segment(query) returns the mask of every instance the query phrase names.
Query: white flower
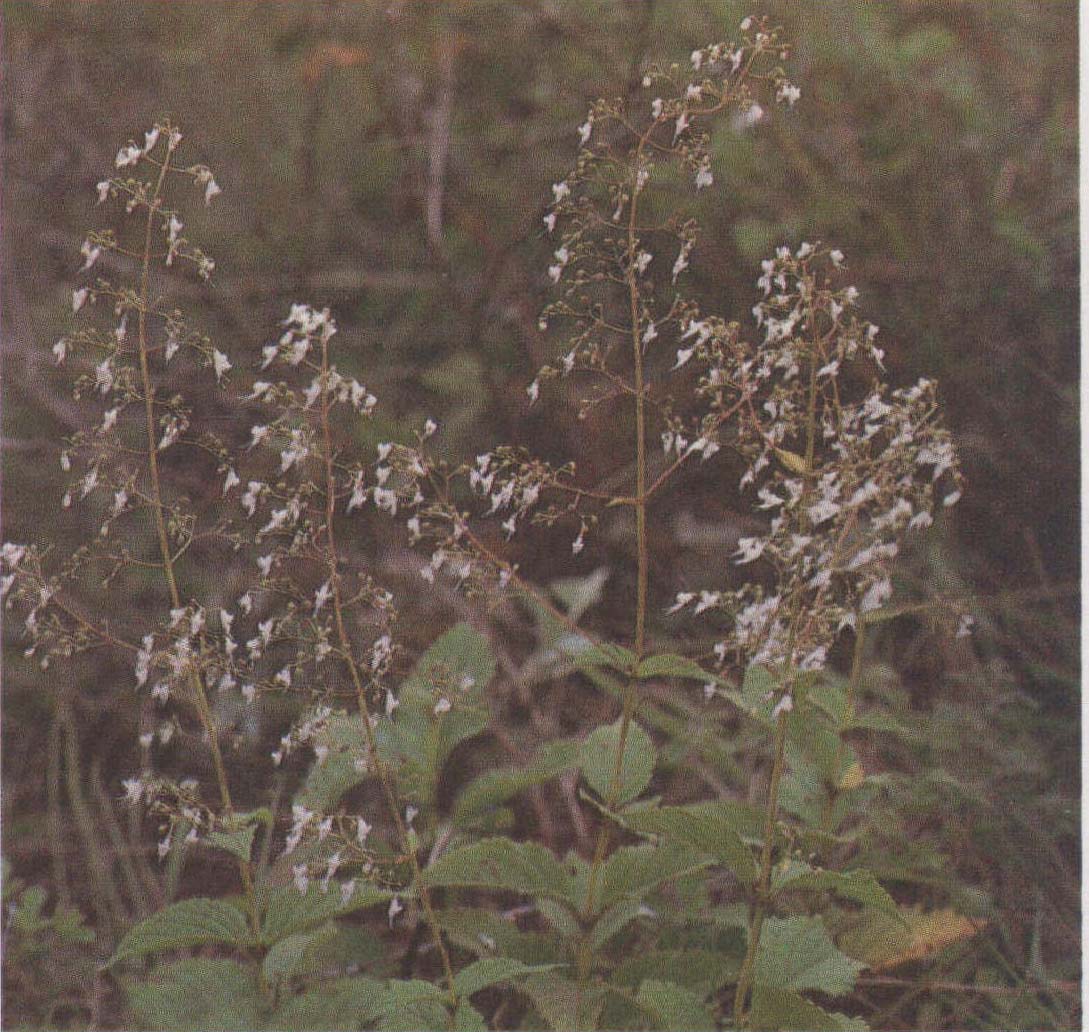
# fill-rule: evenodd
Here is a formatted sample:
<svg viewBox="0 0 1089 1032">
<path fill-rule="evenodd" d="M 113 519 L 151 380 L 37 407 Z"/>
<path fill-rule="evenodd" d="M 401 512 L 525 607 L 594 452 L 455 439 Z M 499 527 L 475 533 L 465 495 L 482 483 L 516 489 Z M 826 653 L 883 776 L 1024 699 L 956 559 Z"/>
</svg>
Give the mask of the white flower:
<svg viewBox="0 0 1089 1032">
<path fill-rule="evenodd" d="M 392 928 L 394 920 L 404 909 L 398 897 L 394 896 L 389 905 L 388 914 L 389 927 Z"/>
<path fill-rule="evenodd" d="M 300 894 L 306 894 L 309 884 L 309 877 L 306 863 L 294 865 L 292 869 L 294 882 L 295 887 Z"/>
<path fill-rule="evenodd" d="M 656 119 L 661 118 L 663 111 L 663 100 L 660 98 L 655 98 L 651 106 L 652 116 Z"/>
<path fill-rule="evenodd" d="M 450 711 L 452 705 L 449 699 L 443 696 L 436 703 L 433 709 L 434 715 L 439 716 L 444 714 Z"/>
<path fill-rule="evenodd" d="M 426 421 L 424 425 L 423 436 L 426 439 L 434 435 L 438 428 L 438 424 L 434 420 L 429 418 Z"/>
<path fill-rule="evenodd" d="M 675 284 L 677 278 L 688 266 L 688 256 L 691 249 L 691 242 L 686 242 L 682 247 L 674 263 L 672 270 L 672 280 Z"/>
<path fill-rule="evenodd" d="M 356 884 L 356 880 L 354 878 L 346 881 L 341 884 L 340 889 L 341 906 L 344 907 L 348 905 L 354 893 Z"/>
<path fill-rule="evenodd" d="M 702 88 L 699 84 L 693 83 L 688 85 L 685 96 L 686 100 L 699 100 L 702 96 Z"/>
<path fill-rule="evenodd" d="M 780 715 L 792 712 L 793 708 L 793 701 L 790 695 L 786 693 L 779 701 L 773 709 L 772 714 L 772 718 L 777 720 Z"/>
<path fill-rule="evenodd" d="M 85 303 L 88 297 L 90 292 L 88 288 L 80 288 L 72 292 L 72 309 L 74 313 L 79 312 Z"/>
<path fill-rule="evenodd" d="M 205 189 L 204 200 L 207 207 L 213 198 L 221 193 L 221 189 L 216 183 L 214 179 L 209 178 Z"/>
<path fill-rule="evenodd" d="M 689 126 L 688 115 L 687 111 L 682 111 L 675 122 L 675 130 L 673 140 L 674 144 L 679 137 Z"/>
<path fill-rule="evenodd" d="M 93 246 L 89 240 L 84 240 L 81 249 L 81 254 L 85 259 L 80 271 L 86 271 L 93 267 L 100 256 L 102 251 L 101 246 Z"/>
<path fill-rule="evenodd" d="M 543 222 L 547 230 L 550 234 L 554 231 L 557 219 L 557 216 L 555 212 L 551 212 L 543 218 Z"/>
<path fill-rule="evenodd" d="M 752 22 L 752 17 L 745 17 L 740 24 L 740 30 L 743 32 L 747 32 L 751 28 Z"/>
<path fill-rule="evenodd" d="M 380 510 L 387 511 L 392 515 L 396 515 L 398 503 L 396 493 L 392 490 L 376 486 L 373 490 L 373 497 L 375 505 Z"/>
<path fill-rule="evenodd" d="M 552 185 L 552 190 L 554 199 L 554 203 L 558 203 L 570 195 L 571 191 L 569 185 L 565 182 L 560 182 Z"/>
<path fill-rule="evenodd" d="M 704 163 L 697 173 L 695 180 L 695 185 L 697 190 L 709 187 L 713 184 L 714 180 L 709 163 Z"/>
<path fill-rule="evenodd" d="M 766 539 L 751 537 L 741 537 L 738 542 L 738 549 L 734 554 L 736 564 L 741 565 L 753 562 L 761 556 L 767 544 Z"/>
<path fill-rule="evenodd" d="M 256 561 L 263 577 L 269 577 L 273 563 L 273 555 L 269 554 L 269 555 L 258 557 Z"/>
<path fill-rule="evenodd" d="M 956 504 L 960 500 L 962 493 L 958 488 L 943 498 L 943 507 L 950 507 Z"/>
<path fill-rule="evenodd" d="M 100 204 L 104 202 L 108 197 L 111 186 L 110 180 L 104 180 L 96 183 L 96 188 L 98 199 L 97 203 Z"/>
<path fill-rule="evenodd" d="M 140 148 L 133 144 L 129 144 L 119 150 L 115 158 L 115 166 L 118 168 L 123 168 L 137 163 L 143 154 Z"/>
<path fill-rule="evenodd" d="M 786 101 L 791 108 L 801 96 L 801 90 L 796 86 L 788 82 L 784 81 L 779 86 L 776 95 L 776 99 L 781 102 Z"/>
<path fill-rule="evenodd" d="M 674 604 L 665 611 L 669 614 L 675 613 L 686 606 L 695 599 L 696 595 L 694 592 L 681 592 L 676 595 Z"/>
<path fill-rule="evenodd" d="M 225 495 L 232 488 L 240 484 L 240 478 L 233 468 L 228 468 L 221 494 Z"/>
<path fill-rule="evenodd" d="M 891 597 L 892 591 L 891 582 L 886 578 L 876 582 L 868 588 L 860 603 L 860 610 L 864 613 L 878 609 Z"/>
<path fill-rule="evenodd" d="M 67 352 L 67 339 L 62 337 L 52 346 L 52 353 L 54 357 L 55 364 L 60 365 L 65 361 Z"/>
<path fill-rule="evenodd" d="M 959 619 L 958 627 L 954 636 L 958 639 L 966 638 L 970 636 L 975 622 L 974 618 L 969 614 L 962 614 Z"/>
<path fill-rule="evenodd" d="M 326 580 L 319 588 L 315 595 L 315 603 L 313 613 L 315 617 L 332 595 L 331 580 Z"/>
<path fill-rule="evenodd" d="M 837 269 L 842 267 L 844 256 L 843 252 L 837 249 L 835 249 L 829 252 L 829 257 L 833 264 Z"/>
<path fill-rule="evenodd" d="M 526 389 L 526 392 L 530 400 L 531 405 L 538 400 L 540 392 L 540 385 L 539 380 L 535 379 Z"/>
<path fill-rule="evenodd" d="M 671 367 L 671 371 L 683 367 L 692 357 L 695 352 L 695 347 L 687 349 L 679 349 L 677 352 L 677 360 L 673 367 Z"/>
<path fill-rule="evenodd" d="M 703 51 L 698 49 L 692 52 L 690 58 L 694 71 L 699 71 L 702 65 L 703 59 Z"/>
<path fill-rule="evenodd" d="M 217 380 L 221 379 L 224 374 L 233 367 L 226 355 L 217 349 L 213 349 L 213 366 Z"/>
<path fill-rule="evenodd" d="M 593 120 L 591 115 L 578 129 L 581 145 L 585 145 L 589 140 L 592 132 Z"/>
</svg>

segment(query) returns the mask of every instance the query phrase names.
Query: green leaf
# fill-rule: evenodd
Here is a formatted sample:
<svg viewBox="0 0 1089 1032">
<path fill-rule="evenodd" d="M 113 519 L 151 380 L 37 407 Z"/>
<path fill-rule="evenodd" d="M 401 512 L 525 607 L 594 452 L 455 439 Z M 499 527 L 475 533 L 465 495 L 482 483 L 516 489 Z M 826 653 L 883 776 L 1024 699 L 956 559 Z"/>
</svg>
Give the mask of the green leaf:
<svg viewBox="0 0 1089 1032">
<path fill-rule="evenodd" d="M 812 868 L 807 864 L 791 860 L 786 867 L 779 866 L 774 870 L 771 888 L 773 893 L 798 890 L 809 891 L 830 891 L 841 897 L 898 917 L 900 912 L 895 901 L 876 879 L 872 872 L 862 869 L 841 872 Z"/>
<path fill-rule="evenodd" d="M 469 887 L 513 892 L 525 895 L 551 898 L 573 905 L 570 880 L 559 860 L 544 846 L 536 843 L 518 843 L 503 837 L 496 837 L 449 850 L 422 871 L 424 884 L 433 887 Z"/>
<path fill-rule="evenodd" d="M 253 970 L 229 960 L 198 958 L 179 961 L 156 969 L 147 981 L 128 986 L 128 1003 L 136 1018 L 136 1027 L 176 1032 L 248 1032 L 261 1027 L 260 1012 L 261 1001 Z"/>
<path fill-rule="evenodd" d="M 704 998 L 737 978 L 743 950 L 740 935 L 737 940 L 738 951 L 735 957 L 728 956 L 718 949 L 679 949 L 634 951 L 617 968 L 613 976 L 614 983 L 635 987 L 648 979 L 653 980 L 664 972 L 668 972 L 672 981 L 686 988 L 700 993 Z"/>
<path fill-rule="evenodd" d="M 718 681 L 716 677 L 703 669 L 698 663 L 684 656 L 673 654 L 660 654 L 645 658 L 638 665 L 636 676 L 641 679 L 648 679 L 656 677 L 678 677 L 701 681 Z"/>
<path fill-rule="evenodd" d="M 459 996 L 469 996 L 496 983 L 521 979 L 530 975 L 552 970 L 559 966 L 555 964 L 541 965 L 528 965 L 518 960 L 504 957 L 490 957 L 477 960 L 455 974 L 454 985 Z"/>
<path fill-rule="evenodd" d="M 527 964 L 547 964 L 560 961 L 566 956 L 558 936 L 548 932 L 523 932 L 512 922 L 491 911 L 467 907 L 445 909 L 439 913 L 439 924 L 452 942 L 466 950 L 485 957 L 499 955 L 520 960 Z"/>
<path fill-rule="evenodd" d="M 388 901 L 392 893 L 369 883 L 359 883 L 346 906 L 342 902 L 340 892 L 334 887 L 324 894 L 318 884 L 310 884 L 305 894 L 299 892 L 293 885 L 276 888 L 270 894 L 262 922 L 261 940 L 263 944 L 271 946 L 290 935 L 306 931 L 322 924 L 331 917 L 340 916 L 371 906 Z"/>
<path fill-rule="evenodd" d="M 388 986 L 383 982 L 360 976 L 352 976 L 326 982 L 283 1003 L 272 1015 L 267 1024 L 272 1029 L 291 1029 L 300 1032 L 326 1032 L 331 1029 L 354 1032 L 368 1026 L 376 1020 L 388 999 Z"/>
<path fill-rule="evenodd" d="M 524 981 L 523 988 L 533 1002 L 535 1008 L 548 1025 L 557 1032 L 566 1032 L 578 1028 L 597 1028 L 597 1020 L 605 1001 L 604 993 L 600 987 L 592 985 L 587 987 L 580 993 L 577 983 L 554 972 L 531 976 Z"/>
<path fill-rule="evenodd" d="M 705 854 L 732 870 L 743 884 L 751 885 L 755 882 L 758 872 L 757 864 L 749 847 L 742 838 L 742 830 L 749 836 L 758 829 L 759 818 L 755 810 L 726 802 L 714 802 L 674 807 L 665 807 L 624 815 L 624 825 L 639 833 L 659 835 L 668 840 L 684 844 Z"/>
<path fill-rule="evenodd" d="M 754 968 L 754 985 L 777 989 L 814 989 L 830 995 L 845 995 L 851 991 L 857 974 L 865 965 L 848 957 L 836 948 L 822 922 L 815 917 L 771 918 L 764 923 Z"/>
<path fill-rule="evenodd" d="M 264 977 L 270 984 L 289 979 L 305 970 L 309 960 L 317 949 L 332 939 L 336 932 L 336 926 L 330 921 L 310 931 L 294 933 L 280 940 L 267 952 L 262 967 Z"/>
<path fill-rule="evenodd" d="M 454 806 L 453 819 L 455 824 L 464 825 L 503 803 L 527 788 L 545 781 L 578 764 L 582 743 L 572 738 L 545 743 L 524 768 L 508 768 L 486 772 L 468 784 L 459 796 Z"/>
<path fill-rule="evenodd" d="M 749 1025 L 756 1030 L 795 1032 L 868 1032 L 868 1025 L 860 1019 L 824 1010 L 793 991 L 768 987 L 755 987 Z"/>
<path fill-rule="evenodd" d="M 443 766 L 454 748 L 461 742 L 480 733 L 487 726 L 488 714 L 484 690 L 495 674 L 496 661 L 488 639 L 468 624 L 462 622 L 444 633 L 429 647 L 401 686 L 398 695 L 400 705 L 389 729 L 390 743 L 399 755 L 402 766 L 400 779 L 403 791 L 428 807 L 434 804 Z M 435 715 L 434 708 L 440 692 L 452 702 L 452 708 L 440 717 Z"/>
<path fill-rule="evenodd" d="M 422 980 L 392 980 L 387 983 L 386 992 L 380 1006 L 378 1028 L 387 1032 L 407 1032 L 420 1029 L 446 1029 L 449 1025 L 449 1013 L 447 1009 L 447 996 L 439 986 Z"/>
<path fill-rule="evenodd" d="M 612 724 L 599 727 L 589 735 L 583 744 L 580 757 L 580 764 L 587 782 L 600 798 L 614 805 L 622 805 L 638 797 L 648 785 L 653 774 L 656 756 L 654 747 L 648 735 L 634 720 L 629 722 L 616 797 L 611 796 L 620 746 L 621 719 Z"/>
<path fill-rule="evenodd" d="M 250 861 L 253 843 L 256 831 L 256 825 L 250 824 L 237 830 L 229 831 L 212 831 L 201 843 L 214 848 L 221 849 L 245 861 Z"/>
<path fill-rule="evenodd" d="M 648 979 L 640 986 L 636 999 L 637 1004 L 654 1019 L 657 1028 L 669 1032 L 676 1030 L 706 1030 L 716 1028 L 717 1023 L 705 1004 L 702 994 L 670 982 Z"/>
<path fill-rule="evenodd" d="M 123 960 L 140 957 L 152 953 L 215 942 L 248 947 L 252 942 L 252 935 L 246 917 L 239 908 L 225 901 L 202 898 L 195 898 L 172 904 L 155 913 L 129 930 L 106 965 L 112 966 Z"/>
<path fill-rule="evenodd" d="M 701 854 L 679 844 L 670 843 L 657 846 L 644 845 L 619 848 L 608 858 L 602 869 L 601 888 L 595 911 L 599 913 L 621 900 L 642 898 L 666 881 L 671 881 L 707 867 L 711 862 Z"/>
</svg>

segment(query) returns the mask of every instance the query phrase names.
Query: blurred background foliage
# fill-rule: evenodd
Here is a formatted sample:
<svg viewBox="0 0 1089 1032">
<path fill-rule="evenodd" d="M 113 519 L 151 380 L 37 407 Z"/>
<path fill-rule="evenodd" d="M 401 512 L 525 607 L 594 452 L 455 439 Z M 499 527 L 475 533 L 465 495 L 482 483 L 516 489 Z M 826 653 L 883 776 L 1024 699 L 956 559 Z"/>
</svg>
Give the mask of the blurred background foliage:
<svg viewBox="0 0 1089 1032">
<path fill-rule="evenodd" d="M 860 1012 L 876 1027 L 1077 1027 L 1076 995 L 1038 987 L 1080 978 L 1078 527 L 1077 5 L 1071 0 L 781 0 L 763 5 L 798 43 L 788 69 L 804 95 L 794 111 L 774 111 L 755 132 L 722 131 L 715 140 L 715 186 L 688 204 L 705 229 L 692 261 L 692 293 L 709 309 L 748 322 L 759 261 L 781 243 L 823 240 L 844 250 L 867 315 L 881 325 L 893 382 L 937 376 L 969 479 L 963 503 L 902 564 L 900 599 L 955 601 L 976 617 L 977 633 L 964 643 L 922 607 L 887 623 L 872 648 L 868 698 L 894 707 L 910 735 L 864 743 L 869 769 L 910 774 L 876 804 L 888 809 L 866 846 L 870 864 L 910 851 L 921 874 L 898 897 L 956 904 L 987 929 L 894 984 L 868 987 Z M 537 327 L 550 245 L 540 226 L 552 184 L 570 168 L 588 102 L 600 95 L 640 97 L 643 67 L 729 35 L 749 6 L 727 0 L 485 0 L 270 3 L 6 0 L 4 12 L 3 510 L 5 540 L 50 539 L 64 555 L 91 525 L 60 507 L 59 441 L 84 419 L 50 361 L 51 343 L 67 329 L 79 244 L 94 221 L 94 188 L 121 143 L 167 115 L 187 132 L 190 158 L 210 164 L 225 194 L 189 224 L 218 264 L 209 292 L 179 280 L 175 292 L 240 366 L 257 355 L 292 300 L 331 306 L 341 326 L 341 364 L 381 398 L 380 415 L 357 444 L 404 436 L 428 414 L 442 423 L 441 447 L 455 460 L 509 441 L 576 464 L 590 483 L 627 450 L 631 427 L 608 413 L 579 422 L 574 392 L 527 412 L 524 387 L 555 346 Z M 148 841 L 118 802 L 120 779 L 139 767 L 140 708 L 128 672 L 93 656 L 43 675 L 20 652 L 17 627 L 5 629 L 3 851 L 21 880 L 44 889 L 48 913 L 80 909 L 97 937 L 92 947 L 69 934 L 64 949 L 104 957 L 125 923 L 177 888 L 148 856 Z M 720 581 L 742 519 L 735 469 L 727 458 L 696 473 L 655 511 L 654 601 Z M 602 630 L 625 634 L 630 538 L 619 518 L 575 562 L 565 539 L 545 531 L 515 543 L 522 570 L 541 583 L 605 568 L 610 582 L 590 617 Z M 113 992 L 76 963 L 47 975 L 4 979 L 9 1027 L 124 1022 Z M 487 620 L 456 597 L 421 595 L 404 542 L 372 521 L 355 547 L 401 593 L 403 639 L 421 645 L 457 616 Z M 532 713 L 512 702 L 478 768 L 531 750 L 543 728 L 584 727 L 608 708 L 581 686 L 535 685 Z M 499 648 L 503 676 L 518 683 L 526 650 L 512 628 Z M 562 802 L 540 836 L 558 849 L 579 843 Z M 209 399 L 206 413 L 226 435 L 245 433 Z M 104 614 L 123 626 L 128 599 L 117 597 Z M 743 766 L 720 776 L 743 795 Z M 684 796 L 686 767 L 678 762 L 672 792 Z M 666 642 L 676 631 L 662 618 L 654 633 Z M 920 990 L 926 978 L 962 987 Z M 242 768 L 268 782 L 259 761 Z M 1018 991 L 970 991 L 974 983 Z"/>
</svg>

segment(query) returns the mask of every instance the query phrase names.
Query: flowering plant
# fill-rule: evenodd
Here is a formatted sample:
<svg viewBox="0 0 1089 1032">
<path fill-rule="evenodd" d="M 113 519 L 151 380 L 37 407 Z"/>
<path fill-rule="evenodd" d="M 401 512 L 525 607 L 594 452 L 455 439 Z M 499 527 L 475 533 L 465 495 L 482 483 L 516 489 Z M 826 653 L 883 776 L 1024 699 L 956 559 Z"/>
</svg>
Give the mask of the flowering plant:
<svg viewBox="0 0 1089 1032">
<path fill-rule="evenodd" d="M 863 1024 L 807 998 L 846 996 L 867 959 L 844 935 L 867 921 L 906 927 L 902 910 L 868 870 L 842 867 L 868 778 L 848 738 L 867 723 L 857 706 L 866 631 L 892 597 L 891 569 L 905 533 L 923 530 L 960 495 L 960 473 L 931 380 L 889 389 L 876 327 L 862 319 L 843 253 L 820 243 L 781 248 L 761 266 L 754 329 L 705 311 L 682 287 L 700 245 L 697 222 L 672 209 L 679 183 L 715 188 L 713 126 L 726 117 L 733 133 L 753 132 L 774 103 L 792 107 L 802 95 L 782 70 L 790 49 L 769 19 L 744 19 L 738 40 L 694 50 L 687 69 L 653 67 L 643 80 L 646 102 L 597 101 L 580 127 L 576 167 L 553 187 L 543 230 L 555 246 L 546 277 L 557 292 L 538 323 L 543 334 L 564 328 L 558 361 L 544 365 L 525 390 L 533 406 L 560 380 L 582 384 L 581 415 L 606 407 L 632 422 L 631 454 L 607 484 L 583 482 L 577 469 L 504 445 L 457 465 L 433 454 L 442 427 L 429 418 L 408 442 L 380 442 L 373 462 L 354 451 L 355 427 L 379 406 L 367 386 L 336 368 L 332 313 L 296 302 L 250 375 L 158 295 L 153 268 L 187 261 L 207 280 L 215 262 L 189 241 L 169 187 L 179 174 L 195 182 L 207 205 L 221 191 L 205 165 L 179 166 L 180 132 L 165 122 L 121 150 L 97 197 L 121 205 L 123 227 L 86 238 L 84 273 L 107 254 L 135 269 L 131 285 L 100 279 L 73 292 L 73 312 L 112 306 L 114 327 L 75 330 L 53 347 L 58 364 L 91 353 L 75 390 L 104 408 L 93 429 L 74 436 L 61 464 L 81 463 L 65 504 L 106 502 L 97 538 L 58 569 L 41 547 L 5 544 L 3 589 L 40 661 L 105 646 L 127 657 L 152 714 L 140 739 L 146 766 L 123 790 L 155 823 L 158 855 L 167 862 L 195 846 L 232 856 L 239 896 L 170 903 L 127 931 L 110 962 L 114 971 L 152 953 L 214 944 L 234 952 L 175 961 L 129 991 L 141 1015 L 197 984 L 230 984 L 230 1010 L 205 1014 L 208 1024 L 274 1027 L 614 1027 L 860 1028 Z M 467 623 L 445 632 L 401 679 L 393 593 L 358 562 L 348 544 L 369 519 L 397 519 L 420 550 L 420 583 L 535 613 L 552 677 L 581 677 L 604 692 L 611 720 L 547 742 L 519 768 L 481 773 L 450 803 L 442 798 L 452 755 L 497 725 L 487 692 L 498 662 L 490 638 Z M 649 513 L 662 494 L 696 464 L 711 470 L 731 451 L 745 463 L 739 485 L 757 513 L 707 587 L 651 585 Z M 603 525 L 626 516 L 634 568 L 630 634 L 614 642 L 581 626 L 590 598 L 556 601 L 507 558 L 506 543 L 537 528 L 565 528 L 575 558 Z M 667 806 L 649 792 L 662 761 L 663 715 L 650 698 L 658 686 L 702 686 L 701 740 L 721 743 L 739 712 L 771 748 L 748 801 L 719 796 Z M 501 805 L 557 778 L 571 784 L 570 809 L 587 848 L 560 857 L 539 842 L 502 834 Z M 228 745 L 248 718 L 271 727 L 282 699 L 295 700 L 267 762 L 294 792 L 282 820 L 272 797 L 238 807 Z M 167 604 L 128 635 L 73 602 L 85 572 L 106 565 L 105 581 L 154 575 Z M 233 445 L 200 429 L 194 407 L 167 386 L 180 361 L 200 369 L 253 421 Z M 244 557 L 245 577 L 200 598 L 187 595 L 183 566 L 204 548 Z M 355 915 L 373 908 L 385 916 L 363 927 L 392 939 L 414 926 L 399 974 L 380 959 L 360 973 Z M 155 772 L 154 753 L 179 734 L 209 751 L 212 782 Z M 218 505 L 193 512 L 170 457 L 187 448 L 217 481 Z M 684 655 L 660 647 L 662 627 L 710 629 L 711 645 Z M 850 679 L 836 676 L 830 657 L 841 635 L 854 639 Z M 494 895 L 526 902 L 499 912 Z"/>
</svg>

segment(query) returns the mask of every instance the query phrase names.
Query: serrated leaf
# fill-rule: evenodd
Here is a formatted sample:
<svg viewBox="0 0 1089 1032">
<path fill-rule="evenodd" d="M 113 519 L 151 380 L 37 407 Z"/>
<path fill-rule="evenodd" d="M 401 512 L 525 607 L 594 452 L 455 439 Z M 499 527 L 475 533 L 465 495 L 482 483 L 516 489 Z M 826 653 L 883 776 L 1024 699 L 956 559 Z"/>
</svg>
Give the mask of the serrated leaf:
<svg viewBox="0 0 1089 1032">
<path fill-rule="evenodd" d="M 205 839 L 201 840 L 203 844 L 213 848 L 221 849 L 240 859 L 247 861 L 251 860 L 252 848 L 256 830 L 255 825 L 251 824 L 237 830 L 231 831 L 214 831 L 208 834 Z"/>
<path fill-rule="evenodd" d="M 753 1029 L 771 1032 L 861 1032 L 868 1032 L 868 1026 L 864 1021 L 841 1014 L 826 1011 L 797 993 L 789 990 L 758 986 L 754 990 L 749 1024 Z"/>
<path fill-rule="evenodd" d="M 291 1029 L 300 1032 L 326 1032 L 331 1029 L 355 1032 L 371 1025 L 377 1018 L 388 997 L 387 983 L 360 976 L 352 976 L 324 982 L 315 988 L 287 1000 L 269 1018 L 268 1027 L 275 1029 Z"/>
<path fill-rule="evenodd" d="M 420 1029 L 444 1029 L 449 1027 L 449 1013 L 447 1009 L 447 995 L 439 986 L 419 979 L 405 980 L 391 980 L 387 983 L 386 992 L 380 1004 L 378 1028 L 384 1032 L 407 1032 Z"/>
<path fill-rule="evenodd" d="M 637 678 L 646 679 L 657 677 L 677 677 L 706 682 L 718 680 L 715 676 L 704 670 L 698 663 L 684 656 L 673 654 L 660 654 L 645 658 L 639 664 L 637 670 Z"/>
<path fill-rule="evenodd" d="M 599 913 L 621 900 L 642 898 L 662 884 L 706 868 L 711 862 L 705 856 L 687 847 L 671 843 L 656 846 L 644 845 L 619 848 L 607 859 L 602 869 L 601 888 L 595 909 Z"/>
<path fill-rule="evenodd" d="M 469 996 L 483 989 L 500 982 L 513 981 L 554 969 L 560 966 L 556 964 L 538 965 L 528 965 L 518 960 L 505 957 L 489 957 L 479 959 L 457 973 L 454 979 L 455 988 L 459 996 Z"/>
<path fill-rule="evenodd" d="M 604 993 L 600 987 L 593 985 L 587 987 L 580 993 L 578 983 L 554 972 L 527 977 L 522 987 L 532 1001 L 536 1010 L 552 1029 L 561 1032 L 582 1028 L 595 1028 L 605 1000 Z"/>
<path fill-rule="evenodd" d="M 792 861 L 785 867 L 779 866 L 774 870 L 771 888 L 773 893 L 784 891 L 830 891 L 843 898 L 851 900 L 895 916 L 900 916 L 896 902 L 880 884 L 870 871 L 859 869 L 843 872 L 815 869 L 804 863 Z"/>
<path fill-rule="evenodd" d="M 215 942 L 244 947 L 252 943 L 252 934 L 246 918 L 240 909 L 222 900 L 195 898 L 171 904 L 135 925 L 125 936 L 106 966 L 112 966 L 123 960 L 135 958 L 152 953 Z"/>
<path fill-rule="evenodd" d="M 559 962 L 565 957 L 563 945 L 556 935 L 546 932 L 526 932 L 518 928 L 516 924 L 491 911 L 472 908 L 450 908 L 440 912 L 438 918 L 439 924 L 451 942 L 463 949 L 485 957 L 498 955 L 515 958 L 529 965 Z"/>
<path fill-rule="evenodd" d="M 468 784 L 460 794 L 454 806 L 453 820 L 455 824 L 463 825 L 530 787 L 544 782 L 577 765 L 582 743 L 576 740 L 559 740 L 544 744 L 524 768 L 510 768 L 486 772 Z"/>
<path fill-rule="evenodd" d="M 737 935 L 737 952 L 734 956 L 724 955 L 719 949 L 656 949 L 634 952 L 621 963 L 614 972 L 613 980 L 616 984 L 637 986 L 647 979 L 653 979 L 665 972 L 669 972 L 670 980 L 686 988 L 702 993 L 704 998 L 737 978 L 744 949 L 742 937 Z"/>
<path fill-rule="evenodd" d="M 488 639 L 468 624 L 460 623 L 441 635 L 425 652 L 399 689 L 398 698 L 400 705 L 388 730 L 391 743 L 399 755 L 402 766 L 400 778 L 403 791 L 428 806 L 433 805 L 443 766 L 454 748 L 461 742 L 480 733 L 487 726 L 488 716 L 484 690 L 495 674 L 496 661 Z M 452 708 L 439 718 L 434 713 L 437 688 L 453 703 Z"/>
<path fill-rule="evenodd" d="M 952 945 L 973 937 L 986 929 L 988 922 L 967 917 L 950 908 L 944 908 L 935 911 L 901 910 L 900 919 L 908 925 L 905 937 L 902 925 L 896 937 L 885 934 L 882 943 L 882 931 L 876 922 L 870 922 L 869 948 L 862 958 L 872 970 L 886 970 L 936 955 Z M 857 930 L 844 936 L 843 948 L 858 957 L 865 946 L 865 939 Z"/>
<path fill-rule="evenodd" d="M 817 918 L 794 917 L 790 918 L 772 918 L 764 922 L 754 968 L 754 984 L 775 989 L 815 989 L 830 995 L 846 995 L 853 988 L 856 975 L 865 966 L 840 952 L 832 941 L 823 923 Z"/>
<path fill-rule="evenodd" d="M 741 833 L 753 834 L 753 814 L 745 813 L 737 804 L 723 803 L 705 803 L 685 806 L 659 808 L 625 815 L 623 823 L 634 831 L 658 835 L 668 840 L 686 845 L 703 853 L 732 870 L 743 884 L 750 885 L 754 883 L 758 873 L 757 864 Z"/>
<path fill-rule="evenodd" d="M 545 846 L 535 843 L 518 843 L 503 837 L 496 837 L 449 850 L 423 870 L 423 884 L 434 887 L 469 887 L 513 892 L 525 895 L 547 897 L 572 905 L 570 880 L 559 860 Z"/>
<path fill-rule="evenodd" d="M 229 960 L 198 958 L 179 961 L 156 969 L 147 981 L 128 986 L 128 1003 L 137 1019 L 137 1027 L 172 1032 L 248 1032 L 261 1027 L 260 1012 L 261 1000 L 253 971 Z"/>
<path fill-rule="evenodd" d="M 676 1030 L 703 1030 L 714 1029 L 717 1024 L 704 1002 L 703 995 L 681 985 L 649 978 L 642 983 L 636 997 L 638 1006 L 652 1017 L 657 1028 L 669 1032 Z"/>
<path fill-rule="evenodd" d="M 635 799 L 645 790 L 653 774 L 656 758 L 654 746 L 646 732 L 633 720 L 629 722 L 615 799 L 612 794 L 620 743 L 621 719 L 612 724 L 599 727 L 587 737 L 580 752 L 580 765 L 587 783 L 601 799 L 615 805 L 622 805 Z"/>
<path fill-rule="evenodd" d="M 334 937 L 337 927 L 331 922 L 327 922 L 312 930 L 295 933 L 279 940 L 267 953 L 263 962 L 262 968 L 265 979 L 271 984 L 288 979 L 306 970 L 308 960 L 318 948 Z"/>
<path fill-rule="evenodd" d="M 290 935 L 309 930 L 336 916 L 341 916 L 371 906 L 388 901 L 392 893 L 369 883 L 358 884 L 347 904 L 343 903 L 338 889 L 334 886 L 324 893 L 318 884 L 309 885 L 306 893 L 301 893 L 293 886 L 281 886 L 271 891 L 263 916 L 261 939 L 263 944 L 271 946 Z"/>
</svg>

